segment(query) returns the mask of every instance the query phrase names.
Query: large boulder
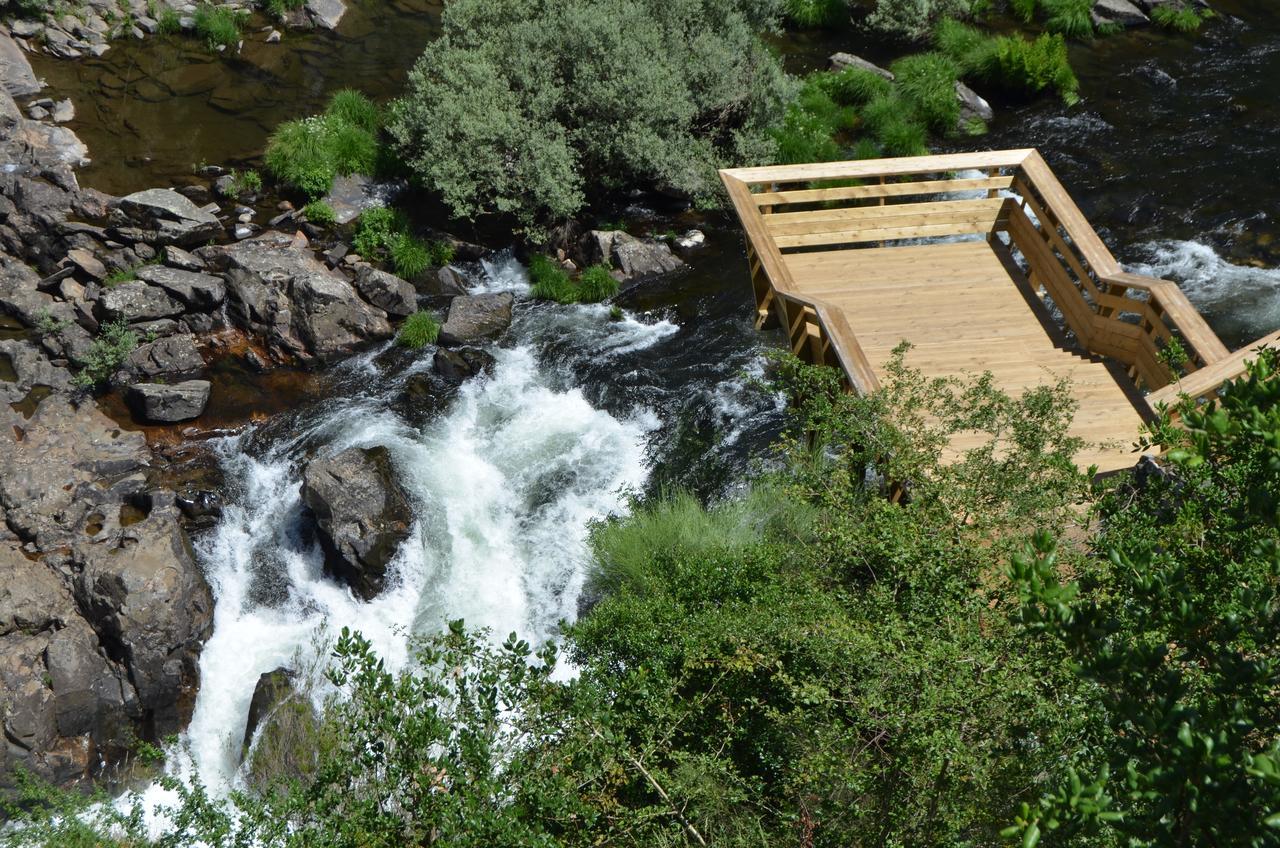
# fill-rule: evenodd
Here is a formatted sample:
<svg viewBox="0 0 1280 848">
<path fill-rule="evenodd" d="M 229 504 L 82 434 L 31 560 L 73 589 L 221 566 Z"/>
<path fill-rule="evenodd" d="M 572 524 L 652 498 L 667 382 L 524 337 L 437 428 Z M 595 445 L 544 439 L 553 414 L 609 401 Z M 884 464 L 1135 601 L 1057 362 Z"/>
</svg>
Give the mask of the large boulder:
<svg viewBox="0 0 1280 848">
<path fill-rule="evenodd" d="M 585 238 L 585 247 L 590 261 L 603 263 L 616 269 L 616 275 L 623 280 L 641 279 L 677 271 L 686 267 L 684 262 L 673 254 L 669 246 L 665 242 L 649 239 L 641 239 L 619 230 L 589 232 Z"/>
<path fill-rule="evenodd" d="M 851 67 L 871 72 L 880 76 L 889 81 L 893 81 L 896 77 L 892 72 L 854 54 L 846 52 L 837 52 L 829 57 L 829 68 L 833 71 L 840 71 Z"/>
<path fill-rule="evenodd" d="M 0 34 L 0 81 L 9 95 L 14 98 L 29 97 L 39 92 L 42 87 L 25 55 L 14 40 L 8 34 Z"/>
<path fill-rule="evenodd" d="M 433 356 L 433 369 L 444 381 L 456 385 L 480 373 L 489 371 L 495 363 L 494 357 L 482 349 L 466 347 L 455 351 L 441 348 Z"/>
<path fill-rule="evenodd" d="M 409 535 L 413 516 L 407 496 L 396 480 L 386 448 L 376 447 L 368 449 L 353 448 L 331 457 L 317 459 L 308 464 L 303 475 L 302 498 L 315 517 L 319 537 L 326 556 L 326 568 L 351 586 L 357 595 L 367 600 L 376 596 L 384 586 L 387 567 L 400 545 Z"/>
<path fill-rule="evenodd" d="M 231 319 L 248 332 L 262 337 L 275 356 L 305 361 L 334 359 L 350 353 L 368 341 L 389 338 L 393 332 L 385 313 L 362 300 L 350 283 L 318 261 L 310 250 L 275 232 L 224 247 L 206 248 L 198 252 L 201 258 L 225 274 Z"/>
<path fill-rule="evenodd" d="M 968 86 L 958 80 L 955 84 L 956 95 L 961 107 L 958 119 L 958 129 L 965 131 L 970 130 L 970 124 L 976 121 L 984 125 L 994 119 L 994 111 L 988 102 Z"/>
<path fill-rule="evenodd" d="M 211 275 L 157 265 L 148 265 L 136 271 L 137 278 L 160 288 L 183 304 L 191 312 L 210 312 L 218 310 L 225 299 L 226 291 L 225 283 L 221 278 Z"/>
<path fill-rule="evenodd" d="M 438 336 L 439 344 L 452 346 L 469 344 L 500 335 L 511 325 L 514 296 L 508 292 L 458 296 L 451 300 L 448 314 Z"/>
<path fill-rule="evenodd" d="M 217 217 L 211 212 L 196 206 L 191 200 L 174 190 L 157 188 L 136 192 L 121 198 L 119 210 L 127 223 L 134 226 L 117 229 L 122 236 L 131 240 L 157 244 L 191 244 L 205 241 L 221 233 L 223 228 Z"/>
<path fill-rule="evenodd" d="M 152 286 L 140 280 L 133 280 L 128 282 L 106 288 L 95 303 L 94 312 L 101 321 L 113 321 L 122 320 L 128 323 L 153 320 L 181 315 L 185 310 L 184 305 L 167 294 L 165 290 L 157 286 Z"/>
<path fill-rule="evenodd" d="M 139 383 L 129 387 L 127 398 L 134 415 L 145 421 L 155 423 L 175 423 L 194 419 L 203 413 L 209 399 L 211 388 L 210 382 L 203 380 L 190 380 L 172 384 Z"/>
<path fill-rule="evenodd" d="M 1125 27 L 1139 26 L 1151 22 L 1145 13 L 1129 0 L 1096 0 L 1091 15 L 1094 25 L 1110 24 Z"/>
<path fill-rule="evenodd" d="M 396 276 L 364 264 L 358 269 L 355 284 L 361 295 L 365 300 L 392 316 L 405 317 L 417 311 L 417 300 L 415 288 L 406 281 Z"/>
<path fill-rule="evenodd" d="M 192 374 L 203 369 L 205 364 L 197 346 L 194 335 L 186 333 L 172 335 L 141 345 L 129 354 L 121 366 L 122 378 L 118 382 L 127 383 L 142 380 L 154 380 L 158 378 Z"/>
<path fill-rule="evenodd" d="M 346 7 L 342 0 L 307 0 L 305 8 L 313 23 L 318 27 L 331 30 L 336 28 L 346 11 Z"/>
</svg>

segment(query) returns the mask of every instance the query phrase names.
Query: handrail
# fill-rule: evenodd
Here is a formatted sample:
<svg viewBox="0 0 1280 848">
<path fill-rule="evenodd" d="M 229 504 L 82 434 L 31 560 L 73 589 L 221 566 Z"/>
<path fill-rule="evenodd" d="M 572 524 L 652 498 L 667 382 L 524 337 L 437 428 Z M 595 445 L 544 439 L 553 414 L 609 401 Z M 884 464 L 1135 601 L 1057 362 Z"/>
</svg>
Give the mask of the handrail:
<svg viewBox="0 0 1280 848">
<path fill-rule="evenodd" d="M 1260 349 L 1280 344 L 1280 330 L 1261 338 L 1205 368 L 1200 369 L 1157 391 L 1151 392 L 1146 399 L 1154 413 L 1160 405 L 1171 405 L 1184 396 L 1194 399 L 1213 398 L 1223 384 L 1244 374 L 1248 362 L 1255 360 Z"/>
</svg>

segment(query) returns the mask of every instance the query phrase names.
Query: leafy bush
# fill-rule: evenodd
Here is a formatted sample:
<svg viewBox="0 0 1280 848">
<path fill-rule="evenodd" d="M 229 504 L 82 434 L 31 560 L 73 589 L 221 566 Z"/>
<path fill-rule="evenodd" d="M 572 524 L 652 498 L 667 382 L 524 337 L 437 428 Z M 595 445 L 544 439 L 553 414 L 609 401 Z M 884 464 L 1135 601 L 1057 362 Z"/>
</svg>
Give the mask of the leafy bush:
<svg viewBox="0 0 1280 848">
<path fill-rule="evenodd" d="M 336 215 L 332 207 L 323 200 L 314 200 L 305 205 L 302 210 L 302 215 L 308 222 L 325 227 L 330 227 L 336 224 Z"/>
<path fill-rule="evenodd" d="M 720 195 L 717 166 L 766 159 L 773 150 L 766 130 L 794 89 L 779 62 L 761 43 L 758 33 L 774 24 L 775 3 L 756 0 L 552 0 L 537 5 L 517 0 L 455 0 L 444 7 L 442 36 L 430 44 L 409 75 L 408 94 L 394 105 L 388 125 L 402 159 L 422 183 L 438 192 L 455 217 L 508 214 L 536 241 L 551 225 L 572 216 L 594 195 L 630 186 L 661 186 L 688 195 L 701 204 L 715 203 Z"/>
<path fill-rule="evenodd" d="M 1031 41 L 1016 35 L 997 37 L 986 36 L 975 29 L 953 21 L 944 21 L 938 26 L 937 37 L 938 48 L 955 62 L 962 76 L 973 77 L 1012 91 L 1037 94 L 1052 87 L 1068 106 L 1077 103 L 1079 83 L 1070 65 L 1065 40 L 1062 36 L 1046 33 Z"/>
<path fill-rule="evenodd" d="M 247 194 L 255 194 L 261 191 L 263 187 L 261 176 L 256 170 L 250 169 L 242 172 L 234 169 L 229 173 L 233 180 L 233 191 L 236 196 Z"/>
<path fill-rule="evenodd" d="M 396 339 L 398 344 L 411 349 L 419 349 L 428 344 L 434 344 L 438 337 L 441 325 L 437 318 L 429 312 L 423 311 L 418 311 L 406 318 L 399 329 Z"/>
<path fill-rule="evenodd" d="M 238 45 L 241 38 L 240 27 L 247 16 L 235 9 L 225 6 L 216 6 L 204 1 L 196 9 L 194 16 L 194 29 L 197 36 L 205 41 L 210 49 L 224 48 L 231 49 Z"/>
<path fill-rule="evenodd" d="M 941 19 L 967 17 L 975 10 L 986 5 L 985 0 L 875 0 L 875 7 L 865 23 L 874 30 L 898 38 L 915 41 L 922 41 L 927 39 L 936 23 Z"/>
<path fill-rule="evenodd" d="M 157 20 L 158 30 L 160 34 L 174 34 L 182 31 L 181 18 L 177 11 L 167 6 L 160 10 Z"/>
<path fill-rule="evenodd" d="M 336 176 L 358 173 L 374 174 L 380 159 L 377 137 L 377 107 L 357 91 L 342 90 L 332 98 L 324 114 L 281 124 L 270 137 L 265 155 L 266 168 L 281 182 L 302 192 L 312 199 L 320 197 L 329 191 Z"/>
<path fill-rule="evenodd" d="M 959 118 L 961 107 L 955 88 L 959 75 L 959 69 L 953 61 L 942 53 L 932 52 L 904 57 L 892 65 L 896 85 L 902 96 L 913 104 L 915 111 L 934 132 L 949 133 L 955 130 Z"/>
<path fill-rule="evenodd" d="M 389 248 L 392 263 L 396 274 L 402 277 L 411 279 L 425 272 L 432 264 L 432 258 L 431 253 L 423 242 L 406 233 L 401 233 L 391 240 Z"/>
<path fill-rule="evenodd" d="M 390 207 L 374 207 L 363 211 L 358 220 L 357 229 L 353 241 L 353 246 L 358 254 L 364 257 L 377 260 L 385 257 L 389 245 L 396 235 L 407 230 L 407 222 L 402 213 Z"/>
<path fill-rule="evenodd" d="M 97 336 L 83 358 L 77 361 L 79 369 L 73 380 L 75 385 L 85 388 L 90 388 L 106 381 L 119 367 L 133 350 L 137 348 L 139 341 L 137 333 L 129 328 L 125 320 L 102 324 Z"/>
</svg>

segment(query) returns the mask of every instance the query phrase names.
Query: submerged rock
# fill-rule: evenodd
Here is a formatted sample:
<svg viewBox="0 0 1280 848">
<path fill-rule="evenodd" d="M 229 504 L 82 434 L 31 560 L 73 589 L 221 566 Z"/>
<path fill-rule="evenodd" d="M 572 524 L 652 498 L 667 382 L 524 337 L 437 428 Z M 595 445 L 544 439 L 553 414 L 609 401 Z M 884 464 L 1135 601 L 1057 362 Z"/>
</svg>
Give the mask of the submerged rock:
<svg viewBox="0 0 1280 848">
<path fill-rule="evenodd" d="M 440 344 L 453 346 L 467 344 L 498 336 L 511 325 L 514 296 L 508 292 L 457 296 L 452 299 L 446 321 L 441 328 L 438 339 Z"/>
<path fill-rule="evenodd" d="M 209 400 L 211 383 L 204 380 L 190 380 L 172 384 L 139 383 L 130 387 L 126 396 L 135 415 L 148 422 L 173 423 L 191 420 L 202 414 Z"/>
<path fill-rule="evenodd" d="M 484 350 L 467 347 L 455 351 L 444 349 L 437 350 L 433 358 L 433 369 L 441 378 L 450 383 L 458 384 L 480 373 L 489 371 L 495 363 L 494 357 Z"/>
<path fill-rule="evenodd" d="M 381 447 L 367 449 L 353 448 L 331 457 L 313 460 L 305 469 L 302 485 L 302 500 L 315 516 L 319 539 L 326 555 L 326 569 L 348 583 L 357 595 L 367 600 L 376 596 L 384 586 L 387 567 L 399 546 L 408 537 L 413 517 L 407 495 L 396 481 L 387 450 Z"/>
</svg>

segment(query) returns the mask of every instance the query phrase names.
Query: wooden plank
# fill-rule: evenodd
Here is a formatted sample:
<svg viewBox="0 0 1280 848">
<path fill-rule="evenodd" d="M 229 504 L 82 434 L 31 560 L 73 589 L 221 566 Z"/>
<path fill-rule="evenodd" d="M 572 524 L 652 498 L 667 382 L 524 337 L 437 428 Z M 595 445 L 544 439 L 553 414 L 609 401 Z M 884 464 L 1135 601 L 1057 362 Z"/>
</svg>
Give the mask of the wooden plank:
<svg viewBox="0 0 1280 848">
<path fill-rule="evenodd" d="M 789 292 L 793 287 L 789 273 L 778 249 L 765 230 L 762 220 L 750 198 L 750 194 L 745 184 L 726 175 L 726 171 L 721 171 L 722 179 L 740 221 L 754 250 L 772 285 L 777 289 Z"/>
<path fill-rule="evenodd" d="M 1176 284 L 1163 280 L 1127 273 L 1121 273 L 1104 278 L 1105 282 L 1137 288 L 1144 287 L 1158 297 L 1168 319 L 1174 323 L 1185 341 L 1206 365 L 1216 362 L 1229 356 L 1230 352 Z"/>
<path fill-rule="evenodd" d="M 1090 343 L 1094 328 L 1094 314 L 1060 263 L 1040 236 L 1038 231 L 1023 212 L 1019 211 L 1009 217 L 1009 230 L 1014 245 L 1022 252 L 1039 283 L 1043 285 L 1065 318 L 1068 326 L 1087 347 Z"/>
<path fill-rule="evenodd" d="M 870 229 L 859 228 L 795 235 L 777 235 L 774 240 L 779 249 L 837 244 L 850 244 L 959 235 L 983 235 L 991 232 L 992 222 L 969 222 L 963 222 Z"/>
<path fill-rule="evenodd" d="M 783 191 L 753 193 L 753 197 L 758 206 L 765 207 L 833 202 L 894 197 L 927 196 L 959 192 L 1010 190 L 1015 178 L 1011 175 L 1000 177 L 919 181 Z"/>
<path fill-rule="evenodd" d="M 917 174 L 929 174 L 968 170 L 985 170 L 998 167 L 1018 167 L 1035 151 L 1031 149 L 994 151 L 821 163 L 729 169 L 723 170 L 721 174 L 747 184 L 774 183 L 800 183 L 824 180 L 862 179 Z"/>
<path fill-rule="evenodd" d="M 863 223 L 880 223 L 882 219 L 890 219 L 922 215 L 949 214 L 965 214 L 977 218 L 987 216 L 993 218 L 1001 211 L 1003 200 L 970 199 L 862 207 L 850 207 L 770 214 L 766 220 L 766 226 L 772 233 L 792 233 L 805 231 L 794 228 L 809 226 L 819 230 L 831 222 L 850 226 Z"/>
</svg>

